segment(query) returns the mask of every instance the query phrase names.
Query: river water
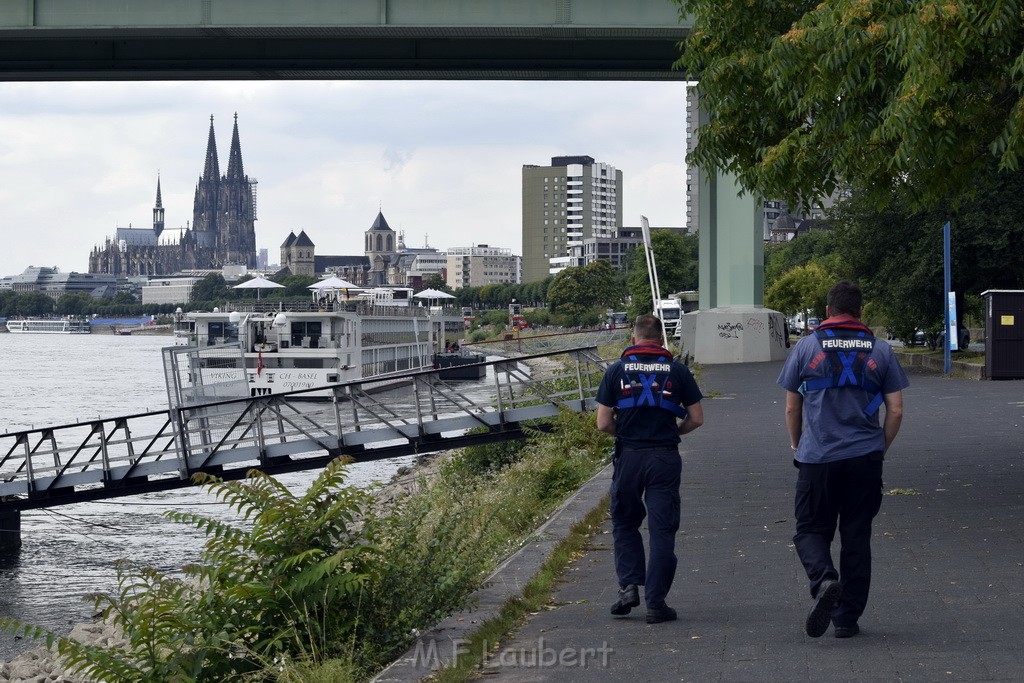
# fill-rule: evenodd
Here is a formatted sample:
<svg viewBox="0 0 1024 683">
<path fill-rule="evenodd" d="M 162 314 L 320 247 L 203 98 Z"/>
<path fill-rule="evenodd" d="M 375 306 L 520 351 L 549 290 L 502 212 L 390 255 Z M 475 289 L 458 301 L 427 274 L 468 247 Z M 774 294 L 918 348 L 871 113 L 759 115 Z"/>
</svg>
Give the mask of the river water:
<svg viewBox="0 0 1024 683">
<path fill-rule="evenodd" d="M 171 573 L 198 556 L 203 538 L 191 528 L 167 521 L 161 514 L 168 509 L 186 510 L 231 519 L 231 514 L 200 489 L 184 489 L 22 512 L 22 549 L 0 557 L 0 616 L 12 617 L 62 633 L 93 616 L 91 603 L 82 599 L 89 592 L 112 592 L 116 586 L 115 560 L 123 557 Z M 0 430 L 6 431 L 70 423 L 81 420 L 166 409 L 167 402 L 160 349 L 173 343 L 170 336 L 5 334 L 0 334 Z M 397 468 L 414 460 L 410 457 L 352 465 L 350 482 L 359 486 L 390 479 Z M 7 660 L 35 644 L 0 633 L 0 660 Z M 278 477 L 292 488 L 300 489 L 317 475 L 315 470 Z"/>
</svg>

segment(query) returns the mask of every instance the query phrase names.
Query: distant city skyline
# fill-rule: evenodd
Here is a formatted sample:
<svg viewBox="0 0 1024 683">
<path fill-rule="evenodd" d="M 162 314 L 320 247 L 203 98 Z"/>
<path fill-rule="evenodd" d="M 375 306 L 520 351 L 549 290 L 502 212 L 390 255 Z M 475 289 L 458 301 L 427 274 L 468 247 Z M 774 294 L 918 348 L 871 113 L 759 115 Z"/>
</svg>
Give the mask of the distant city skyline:
<svg viewBox="0 0 1024 683">
<path fill-rule="evenodd" d="M 191 221 L 195 184 L 201 174 L 211 114 L 223 154 L 237 113 L 246 174 L 258 179 L 257 249 L 268 249 L 272 261 L 289 232 L 305 230 L 321 252 L 362 254 L 362 236 L 380 210 L 411 248 L 429 244 L 440 249 L 487 244 L 521 253 L 521 166 L 561 155 L 591 155 L 624 170 L 624 224 L 633 225 L 643 213 L 653 224 L 683 226 L 685 219 L 685 89 L 681 83 L 565 82 L 307 82 L 60 83 L 0 83 L 0 121 L 6 134 L 0 141 L 0 224 L 10 244 L 0 254 L 0 275 L 18 274 L 28 266 L 56 266 L 66 272 L 87 272 L 89 251 L 121 227 L 150 227 L 159 173 L 168 236 Z"/>
</svg>

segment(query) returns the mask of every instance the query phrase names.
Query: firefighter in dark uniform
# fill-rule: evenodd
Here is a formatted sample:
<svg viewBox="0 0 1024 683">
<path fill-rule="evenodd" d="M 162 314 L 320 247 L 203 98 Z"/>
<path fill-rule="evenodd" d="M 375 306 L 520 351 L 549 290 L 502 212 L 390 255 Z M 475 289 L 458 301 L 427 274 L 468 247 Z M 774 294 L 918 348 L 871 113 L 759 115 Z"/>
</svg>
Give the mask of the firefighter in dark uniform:
<svg viewBox="0 0 1024 683">
<path fill-rule="evenodd" d="M 899 431 L 903 412 L 902 390 L 910 383 L 887 342 L 877 339 L 861 321 L 862 295 L 857 284 L 840 280 L 827 294 L 826 318 L 812 334 L 800 340 L 787 358 L 777 383 L 787 390 L 785 417 L 798 474 L 795 499 L 796 532 L 793 543 L 809 579 L 813 605 L 805 621 L 805 632 L 818 638 L 834 623 L 837 638 L 848 638 L 861 632 L 858 622 L 867 604 L 871 575 L 871 524 L 882 503 L 882 459 Z M 831 546 L 837 527 L 842 541 L 838 572 L 831 557 Z M 880 425 L 879 410 L 884 404 L 884 419 Z"/>
<path fill-rule="evenodd" d="M 676 571 L 675 536 L 680 524 L 680 494 L 681 460 L 678 448 L 680 437 L 700 427 L 703 422 L 702 395 L 690 371 L 663 347 L 663 330 L 661 321 L 653 315 L 641 315 L 635 323 L 630 346 L 623 353 L 621 359 L 608 368 L 598 390 L 597 424 L 599 429 L 616 437 L 614 471 L 611 489 L 611 516 L 613 525 L 614 557 L 619 586 L 618 600 L 610 607 L 613 615 L 624 616 L 640 604 L 638 586 L 645 585 L 646 621 L 650 624 L 676 620 L 677 614 L 665 601 Z M 646 558 L 640 527 L 646 515 L 648 519 L 650 555 Z"/>
</svg>

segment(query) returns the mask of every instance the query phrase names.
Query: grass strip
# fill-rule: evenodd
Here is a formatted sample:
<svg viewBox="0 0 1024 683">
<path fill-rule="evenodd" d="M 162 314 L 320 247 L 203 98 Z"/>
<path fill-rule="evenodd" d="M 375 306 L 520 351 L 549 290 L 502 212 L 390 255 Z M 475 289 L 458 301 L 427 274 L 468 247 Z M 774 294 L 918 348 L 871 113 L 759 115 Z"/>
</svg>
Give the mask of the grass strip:
<svg viewBox="0 0 1024 683">
<path fill-rule="evenodd" d="M 528 581 L 520 595 L 512 598 L 504 604 L 497 616 L 482 623 L 478 629 L 469 637 L 468 642 L 454 665 L 439 672 L 428 679 L 433 683 L 461 683 L 475 678 L 480 672 L 479 663 L 487 660 L 485 648 L 493 649 L 510 636 L 516 628 L 527 620 L 528 615 L 539 611 L 552 600 L 556 583 L 572 562 L 579 558 L 589 547 L 591 538 L 608 516 L 610 499 L 607 494 L 594 509 L 572 527 L 567 537 L 558 544 L 536 574 Z"/>
</svg>

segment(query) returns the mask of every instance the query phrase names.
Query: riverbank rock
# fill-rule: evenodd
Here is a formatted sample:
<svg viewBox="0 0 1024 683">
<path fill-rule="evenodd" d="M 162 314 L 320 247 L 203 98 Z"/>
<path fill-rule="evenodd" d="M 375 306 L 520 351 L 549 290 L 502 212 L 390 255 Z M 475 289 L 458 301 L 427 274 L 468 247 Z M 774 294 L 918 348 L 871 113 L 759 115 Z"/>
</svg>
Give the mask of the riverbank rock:
<svg viewBox="0 0 1024 683">
<path fill-rule="evenodd" d="M 0 680 L 9 683 L 92 683 L 87 679 L 68 674 L 57 654 L 44 646 L 40 646 L 23 653 L 0 667 Z M 117 628 L 110 624 L 100 621 L 75 625 L 69 634 L 71 638 L 87 644 L 105 647 L 118 647 L 126 643 Z"/>
</svg>

